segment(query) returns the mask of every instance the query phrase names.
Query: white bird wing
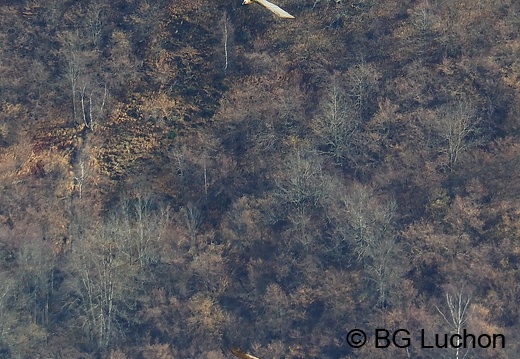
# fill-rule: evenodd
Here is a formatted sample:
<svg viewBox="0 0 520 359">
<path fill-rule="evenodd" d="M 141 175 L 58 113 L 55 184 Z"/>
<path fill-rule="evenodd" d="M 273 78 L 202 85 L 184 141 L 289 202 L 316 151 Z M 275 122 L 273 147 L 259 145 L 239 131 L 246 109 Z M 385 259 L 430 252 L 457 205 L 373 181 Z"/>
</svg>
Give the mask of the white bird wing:
<svg viewBox="0 0 520 359">
<path fill-rule="evenodd" d="M 235 356 L 242 359 L 259 359 L 259 358 L 252 355 L 248 354 L 244 352 L 238 348 L 231 348 L 230 350 L 234 356 Z"/>
<path fill-rule="evenodd" d="M 266 0 L 254 0 L 281 18 L 293 19 L 295 17 L 290 14 L 278 6 Z"/>
</svg>

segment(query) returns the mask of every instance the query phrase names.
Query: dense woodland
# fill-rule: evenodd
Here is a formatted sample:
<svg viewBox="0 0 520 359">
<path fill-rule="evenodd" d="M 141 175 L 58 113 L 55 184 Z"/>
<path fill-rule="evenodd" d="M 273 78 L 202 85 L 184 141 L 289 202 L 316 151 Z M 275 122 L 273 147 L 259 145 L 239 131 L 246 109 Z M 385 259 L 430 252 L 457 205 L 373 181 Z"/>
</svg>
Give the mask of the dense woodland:
<svg viewBox="0 0 520 359">
<path fill-rule="evenodd" d="M 510 358 L 520 358 L 520 2 L 516 0 L 364 0 L 275 0 L 296 19 L 279 20 L 259 5 L 241 6 L 241 0 L 3 0 L 0 11 L 0 358 L 230 359 L 228 348 L 235 345 L 261 358 Z M 346 345 L 345 336 L 350 329 L 408 329 L 416 338 L 422 328 L 429 333 L 502 333 L 506 338 L 506 348 L 480 349 L 363 348 L 355 350 Z"/>
</svg>

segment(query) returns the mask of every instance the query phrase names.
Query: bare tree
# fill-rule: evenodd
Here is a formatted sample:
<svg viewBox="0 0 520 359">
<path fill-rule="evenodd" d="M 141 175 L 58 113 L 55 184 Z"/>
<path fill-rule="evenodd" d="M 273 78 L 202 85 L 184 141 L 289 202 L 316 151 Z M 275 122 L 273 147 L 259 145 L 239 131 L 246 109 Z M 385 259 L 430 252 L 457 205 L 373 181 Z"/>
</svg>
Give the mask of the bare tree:
<svg viewBox="0 0 520 359">
<path fill-rule="evenodd" d="M 135 200 L 123 202 L 105 222 L 99 223 L 96 229 L 86 230 L 81 239 L 76 241 L 70 257 L 70 275 L 68 279 L 72 300 L 69 307 L 78 311 L 77 317 L 91 340 L 101 351 L 109 348 L 115 336 L 122 333 L 120 320 L 131 321 L 127 314 L 135 301 L 135 295 L 143 284 L 138 280 L 141 271 L 150 263 L 158 261 L 160 257 L 159 241 L 169 220 L 168 209 L 157 206 L 146 196 L 138 195 Z"/>
<path fill-rule="evenodd" d="M 92 130 L 97 120 L 103 116 L 107 99 L 108 92 L 106 83 L 101 86 L 96 85 L 87 80 L 83 80 L 83 85 L 80 94 L 81 112 L 84 125 L 89 129 Z"/>
<path fill-rule="evenodd" d="M 184 218 L 184 222 L 188 231 L 190 238 L 191 244 L 194 245 L 199 228 L 202 222 L 202 219 L 200 211 L 197 206 L 190 202 L 186 206 L 181 209 L 183 213 Z"/>
<path fill-rule="evenodd" d="M 62 46 L 61 53 L 65 60 L 66 68 L 66 76 L 70 83 L 73 112 L 73 119 L 74 123 L 77 123 L 78 113 L 77 97 L 78 89 L 78 82 L 80 74 L 84 66 L 84 58 L 82 55 L 80 36 L 78 32 L 65 32 L 57 36 Z"/>
<path fill-rule="evenodd" d="M 349 161 L 353 161 L 355 153 L 358 151 L 360 126 L 356 110 L 353 104 L 342 87 L 339 86 L 337 77 L 333 77 L 330 86 L 323 100 L 320 105 L 320 114 L 312 123 L 313 132 L 315 133 L 318 140 L 318 144 L 321 151 L 331 156 L 337 164 L 343 165 Z"/>
<path fill-rule="evenodd" d="M 342 191 L 338 187 L 334 194 L 338 203 L 329 208 L 329 217 L 335 227 L 332 244 L 341 247 L 344 241 L 353 251 L 355 259 L 363 264 L 367 281 L 369 288 L 373 288 L 377 294 L 377 304 L 381 307 L 387 306 L 388 295 L 396 286 L 406 266 L 398 262 L 397 258 L 400 254 L 400 249 L 395 237 L 394 220 L 396 205 L 394 200 L 380 201 L 371 189 L 359 184 L 354 184 L 349 191 Z"/>
<path fill-rule="evenodd" d="M 94 162 L 90 155 L 88 155 L 92 153 L 88 146 L 80 149 L 80 152 L 74 165 L 73 174 L 74 183 L 77 194 L 79 199 L 83 198 L 83 193 L 85 189 L 85 185 L 94 181 L 95 172 L 94 168 Z"/>
<path fill-rule="evenodd" d="M 224 73 L 228 70 L 230 64 L 231 56 L 231 47 L 233 43 L 234 31 L 232 24 L 229 19 L 228 15 L 225 10 L 219 23 L 219 27 L 221 32 L 222 40 L 221 38 L 221 43 L 223 47 L 224 65 Z"/>
<path fill-rule="evenodd" d="M 461 289 L 453 293 L 447 291 L 445 294 L 445 299 L 448 311 L 443 311 L 436 306 L 436 308 L 449 328 L 451 333 L 459 335 L 456 339 L 454 351 L 454 359 L 464 359 L 468 354 L 470 349 L 461 348 L 460 342 L 462 337 L 461 334 L 467 322 L 470 308 L 471 296 L 465 293 L 463 286 Z M 472 343 L 468 343 L 468 347 L 470 347 Z M 461 349 L 465 349 L 464 355 Z"/>
<path fill-rule="evenodd" d="M 434 10 L 428 1 L 418 3 L 416 7 L 411 11 L 410 18 L 412 22 L 412 25 L 416 32 L 415 36 L 410 37 L 407 44 L 407 48 L 414 49 L 415 54 L 418 59 L 424 59 L 428 52 L 436 47 L 431 45 L 434 38 L 434 30 L 433 32 L 434 23 L 438 21 Z"/>
<path fill-rule="evenodd" d="M 86 26 L 89 37 L 91 42 L 93 46 L 97 48 L 99 44 L 105 25 L 106 17 L 105 8 L 105 4 L 102 2 L 97 2 L 95 1 L 87 7 L 85 13 L 84 18 L 86 22 Z"/>
<path fill-rule="evenodd" d="M 363 118 L 366 116 L 369 109 L 370 103 L 376 104 L 376 100 L 372 98 L 376 92 L 380 76 L 378 71 L 372 64 L 368 64 L 363 61 L 361 63 L 348 69 L 346 82 L 347 86 L 347 92 L 353 103 L 359 116 Z"/>
<path fill-rule="evenodd" d="M 96 29 L 99 24 L 90 26 L 91 33 L 87 32 L 83 26 L 78 26 L 74 31 L 64 31 L 58 35 L 58 40 L 61 46 L 58 54 L 65 60 L 65 74 L 70 84 L 74 124 L 82 121 L 87 128 L 92 129 L 95 122 L 105 113 L 108 96 L 108 91 L 107 82 L 103 77 L 101 66 L 100 52 L 96 50 L 96 45 L 90 42 L 96 42 L 100 34 L 101 29 Z M 91 40 L 90 36 L 95 36 Z"/>
<path fill-rule="evenodd" d="M 276 176 L 275 180 L 277 189 L 274 192 L 274 198 L 279 205 L 275 207 L 272 218 L 275 220 L 288 220 L 291 224 L 291 231 L 295 232 L 289 237 L 303 244 L 305 248 L 310 249 L 314 243 L 314 232 L 312 226 L 312 216 L 320 214 L 317 210 L 321 205 L 321 201 L 324 197 L 324 190 L 325 174 L 321 167 L 320 159 L 314 152 L 301 148 L 296 148 L 288 157 L 284 163 L 280 173 Z"/>
<path fill-rule="evenodd" d="M 481 121 L 477 114 L 476 108 L 470 100 L 463 99 L 458 101 L 450 103 L 440 108 L 435 121 L 433 125 L 440 138 L 443 147 L 443 151 L 447 156 L 447 164 L 451 171 L 453 170 L 460 158 L 460 155 L 472 146 L 478 143 L 479 126 Z"/>
<path fill-rule="evenodd" d="M 127 224 L 136 229 L 134 229 L 131 235 L 132 240 L 131 247 L 136 254 L 138 262 L 142 268 L 151 263 L 155 263 L 159 261 L 161 256 L 160 244 L 170 220 L 170 207 L 159 205 L 153 201 L 150 196 L 142 195 L 138 195 L 135 201 L 133 212 L 133 221 Z"/>
<path fill-rule="evenodd" d="M 323 173 L 318 156 L 307 150 L 297 148 L 293 153 L 289 155 L 285 164 L 283 172 L 283 178 L 276 179 L 278 189 L 277 195 L 283 198 L 285 203 L 299 214 L 305 213 L 307 209 L 318 204 L 323 194 L 321 188 Z"/>
<path fill-rule="evenodd" d="M 30 311 L 33 322 L 39 325 L 46 325 L 49 319 L 49 308 L 51 303 L 54 290 L 54 274 L 55 256 L 53 252 L 52 244 L 47 241 L 37 239 L 23 242 L 18 252 L 18 256 L 17 261 L 20 267 L 20 272 L 18 276 L 20 280 L 19 288 L 23 289 L 23 291 L 27 299 L 27 309 Z"/>
</svg>

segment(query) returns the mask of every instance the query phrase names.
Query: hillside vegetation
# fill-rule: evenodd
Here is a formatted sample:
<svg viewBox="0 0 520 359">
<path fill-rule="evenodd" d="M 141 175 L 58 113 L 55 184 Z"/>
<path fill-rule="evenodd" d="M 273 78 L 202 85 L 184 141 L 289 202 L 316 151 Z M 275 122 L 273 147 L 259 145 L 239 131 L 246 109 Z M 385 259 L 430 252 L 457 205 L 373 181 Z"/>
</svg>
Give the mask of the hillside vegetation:
<svg viewBox="0 0 520 359">
<path fill-rule="evenodd" d="M 520 2 L 515 0 L 397 1 L 276 0 L 295 20 L 279 20 L 260 5 L 241 6 L 239 0 L 82 0 L 4 0 L 0 10 L 0 358 L 219 359 L 231 357 L 226 348 L 237 346 L 262 358 L 483 358 L 520 358 Z M 506 348 L 398 348 L 349 348 L 344 337 L 355 327 L 369 332 L 369 344 L 376 328 L 407 329 L 416 344 L 422 328 L 428 333 L 504 334 Z"/>
</svg>

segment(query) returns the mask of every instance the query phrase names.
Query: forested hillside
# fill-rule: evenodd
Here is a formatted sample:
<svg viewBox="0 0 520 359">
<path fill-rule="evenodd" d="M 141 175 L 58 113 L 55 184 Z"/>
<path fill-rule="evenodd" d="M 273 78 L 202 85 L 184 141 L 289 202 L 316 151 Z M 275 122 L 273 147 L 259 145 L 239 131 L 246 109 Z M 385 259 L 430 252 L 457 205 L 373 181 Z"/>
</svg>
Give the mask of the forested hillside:
<svg viewBox="0 0 520 359">
<path fill-rule="evenodd" d="M 280 20 L 258 4 L 242 6 L 240 0 L 3 0 L 0 5 L 0 358 L 170 359 L 231 358 L 228 348 L 236 346 L 261 358 L 415 358 L 520 358 L 520 2 L 516 0 L 365 0 L 275 0 L 296 19 Z M 503 334 L 506 348 L 419 348 L 421 329 L 430 335 L 448 333 Z M 408 330 L 413 344 L 407 348 L 375 348 L 374 329 Z M 356 327 L 369 333 L 368 344 L 353 350 L 345 341 L 348 332 Z"/>
</svg>

